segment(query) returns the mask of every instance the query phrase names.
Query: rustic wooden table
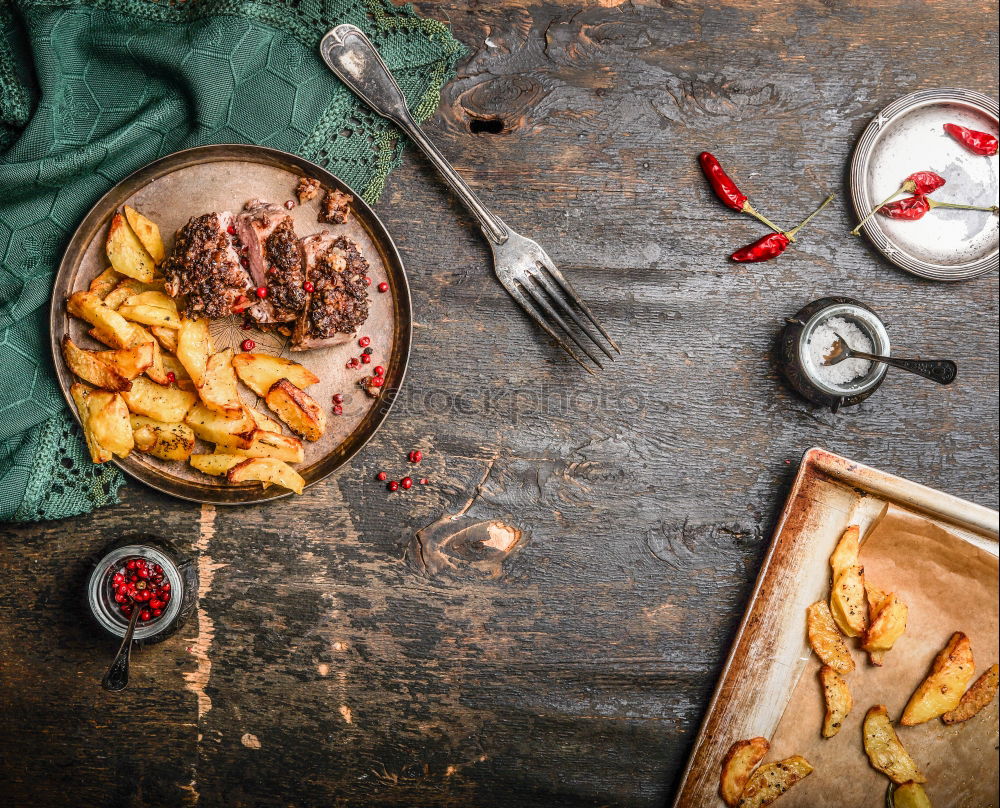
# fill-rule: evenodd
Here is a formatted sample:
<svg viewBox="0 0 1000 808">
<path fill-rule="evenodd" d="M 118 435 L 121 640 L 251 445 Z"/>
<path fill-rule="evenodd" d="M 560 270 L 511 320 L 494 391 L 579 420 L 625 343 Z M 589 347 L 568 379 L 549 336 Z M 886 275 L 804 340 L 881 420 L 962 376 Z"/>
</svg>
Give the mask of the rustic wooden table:
<svg viewBox="0 0 1000 808">
<path fill-rule="evenodd" d="M 844 181 L 852 145 L 872 115 L 892 99 L 919 88 L 966 87 L 997 96 L 997 4 L 894 1 L 861 4 L 721 2 L 450 2 L 418 2 L 422 13 L 450 22 L 471 51 L 428 129 L 466 177 L 516 228 L 537 237 L 626 347 L 623 358 L 594 380 L 563 361 L 494 282 L 483 240 L 422 159 L 409 154 L 377 207 L 401 246 L 414 290 L 415 347 L 404 393 L 386 427 L 356 461 L 302 498 L 237 510 L 188 505 L 131 484 L 120 506 L 66 522 L 0 529 L 0 791 L 16 806 L 662 806 L 672 794 L 802 452 L 814 444 L 995 508 L 998 494 L 998 276 L 947 286 L 904 275 L 851 236 Z M 112 646 L 85 630 L 72 587 L 81 557 L 135 528 L 153 531 L 198 554 L 202 584 L 198 616 L 176 637 L 137 654 L 127 699 L 96 688 Z M 868 403 L 834 416 L 797 399 L 776 372 L 771 346 L 785 315 L 828 293 L 857 296 L 882 312 L 898 349 L 957 359 L 960 379 L 946 389 L 897 372 Z M 761 234 L 760 226 L 721 207 L 711 196 L 694 159 L 703 148 L 714 150 L 773 218 L 793 223 L 830 190 L 841 195 L 786 257 L 760 266 L 733 266 L 725 255 Z M 429 530 L 414 553 L 415 532 L 445 515 L 462 513 L 458 526 L 492 519 L 525 532 L 505 561 L 476 548 L 477 531 Z M 372 479 L 379 468 L 402 474 L 406 450 L 422 447 L 430 485 L 390 497 Z"/>
</svg>

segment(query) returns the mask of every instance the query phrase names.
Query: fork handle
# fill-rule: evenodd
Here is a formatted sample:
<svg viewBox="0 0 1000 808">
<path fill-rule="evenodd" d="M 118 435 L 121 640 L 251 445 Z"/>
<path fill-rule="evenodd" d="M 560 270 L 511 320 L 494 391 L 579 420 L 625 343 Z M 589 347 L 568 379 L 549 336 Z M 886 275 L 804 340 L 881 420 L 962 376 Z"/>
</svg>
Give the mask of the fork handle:
<svg viewBox="0 0 1000 808">
<path fill-rule="evenodd" d="M 908 371 L 943 385 L 947 385 L 954 381 L 957 375 L 957 364 L 950 360 L 921 360 L 879 356 L 859 351 L 851 350 L 850 354 L 851 358 L 858 358 L 883 363 L 893 367 Z"/>
<path fill-rule="evenodd" d="M 340 80 L 364 101 L 372 110 L 396 124 L 424 153 L 439 171 L 447 183 L 478 221 L 486 237 L 495 244 L 503 244 L 510 234 L 504 223 L 486 207 L 416 123 L 410 112 L 404 95 L 376 48 L 360 29 L 350 24 L 342 24 L 329 31 L 321 41 L 320 52 L 324 61 Z"/>
</svg>

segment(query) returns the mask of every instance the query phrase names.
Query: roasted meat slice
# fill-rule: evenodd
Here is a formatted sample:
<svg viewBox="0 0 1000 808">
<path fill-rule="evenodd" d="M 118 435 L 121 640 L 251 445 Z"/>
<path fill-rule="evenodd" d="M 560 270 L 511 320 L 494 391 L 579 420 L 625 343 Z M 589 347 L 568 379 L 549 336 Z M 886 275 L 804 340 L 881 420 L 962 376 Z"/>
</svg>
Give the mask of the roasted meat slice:
<svg viewBox="0 0 1000 808">
<path fill-rule="evenodd" d="M 183 313 L 188 318 L 204 317 L 219 318 L 246 307 L 248 291 L 252 284 L 250 276 L 241 263 L 233 238 L 235 231 L 232 214 L 227 211 L 202 214 L 193 218 L 177 232 L 173 251 L 162 265 L 166 291 L 173 297 L 186 296 Z"/>
<path fill-rule="evenodd" d="M 303 286 L 305 280 L 301 247 L 295 233 L 292 218 L 282 207 L 259 200 L 249 201 L 237 220 L 237 232 L 244 248 L 249 270 L 256 287 L 266 287 L 268 296 L 255 302 L 246 312 L 259 323 L 289 322 L 297 318 L 305 306 L 306 296 Z"/>
<path fill-rule="evenodd" d="M 312 285 L 313 291 L 307 294 L 306 307 L 296 322 L 291 349 L 297 351 L 330 346 L 347 342 L 368 317 L 368 285 L 366 281 L 369 265 L 356 244 L 344 236 L 333 237 L 327 230 L 302 239 L 301 243 L 305 260 L 306 278 Z"/>
</svg>

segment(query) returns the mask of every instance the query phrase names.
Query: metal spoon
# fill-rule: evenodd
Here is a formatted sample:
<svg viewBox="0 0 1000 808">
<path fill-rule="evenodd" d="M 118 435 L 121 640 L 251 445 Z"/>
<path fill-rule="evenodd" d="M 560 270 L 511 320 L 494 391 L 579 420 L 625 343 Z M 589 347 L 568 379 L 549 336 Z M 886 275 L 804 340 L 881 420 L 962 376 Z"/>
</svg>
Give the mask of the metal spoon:
<svg viewBox="0 0 1000 808">
<path fill-rule="evenodd" d="M 140 605 L 133 600 L 133 609 L 127 629 L 117 654 L 115 658 L 101 682 L 102 687 L 109 691 L 121 691 L 127 686 L 129 678 L 129 664 L 133 633 L 141 610 Z"/>
<path fill-rule="evenodd" d="M 943 385 L 947 385 L 954 381 L 957 375 L 957 366 L 952 360 L 927 360 L 905 359 L 880 356 L 851 349 L 845 338 L 835 331 L 837 338 L 831 352 L 824 360 L 824 365 L 830 366 L 835 365 L 849 358 L 856 358 L 877 362 L 908 371 Z"/>
</svg>

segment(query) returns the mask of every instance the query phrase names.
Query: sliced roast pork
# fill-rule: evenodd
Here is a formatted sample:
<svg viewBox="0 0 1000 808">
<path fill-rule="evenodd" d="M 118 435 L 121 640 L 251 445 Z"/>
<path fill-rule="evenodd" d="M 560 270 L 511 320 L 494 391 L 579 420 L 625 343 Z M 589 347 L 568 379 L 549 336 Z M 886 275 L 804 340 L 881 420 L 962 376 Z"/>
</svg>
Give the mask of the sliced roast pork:
<svg viewBox="0 0 1000 808">
<path fill-rule="evenodd" d="M 307 294 L 305 309 L 296 321 L 291 349 L 297 351 L 330 346 L 350 341 L 354 333 L 367 319 L 369 306 L 367 277 L 369 265 L 356 244 L 344 236 L 333 237 L 327 230 L 302 239 L 301 244 L 305 260 L 306 280 L 312 284 L 312 291 Z"/>
<path fill-rule="evenodd" d="M 246 307 L 251 281 L 249 274 L 241 264 L 234 240 L 233 216 L 229 211 L 207 213 L 191 218 L 188 223 L 177 232 L 173 251 L 162 265 L 167 293 L 174 297 L 185 296 L 184 315 L 193 318 L 200 317 L 219 318 Z"/>
<path fill-rule="evenodd" d="M 249 270 L 256 288 L 266 287 L 267 295 L 253 304 L 246 312 L 259 323 L 276 323 L 293 321 L 305 308 L 306 294 L 303 288 L 305 278 L 301 246 L 295 233 L 292 218 L 282 207 L 259 200 L 249 201 L 237 220 L 237 232 L 244 248 Z"/>
</svg>

